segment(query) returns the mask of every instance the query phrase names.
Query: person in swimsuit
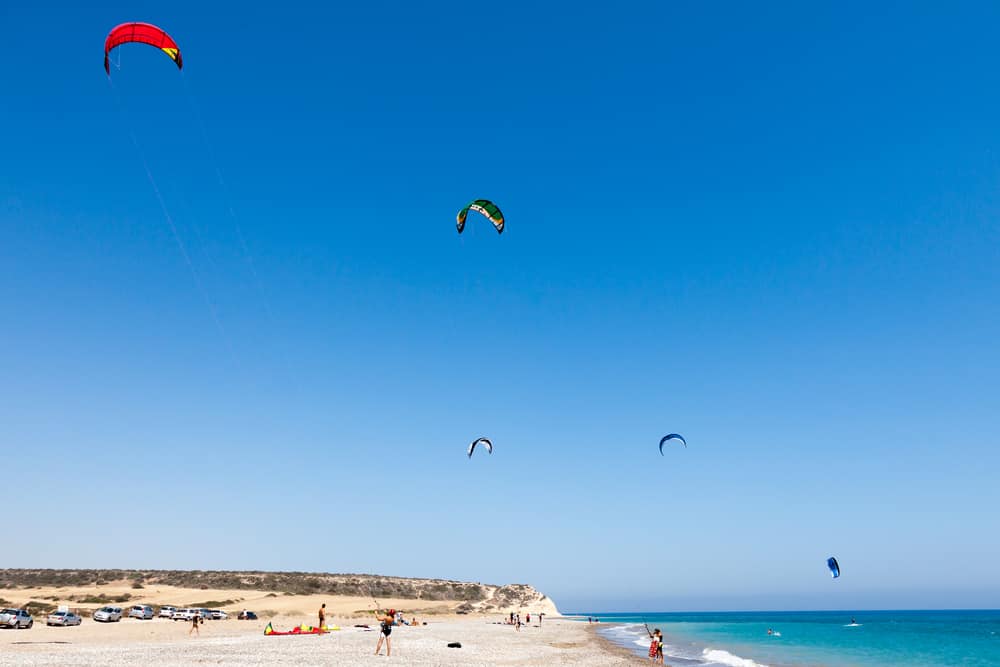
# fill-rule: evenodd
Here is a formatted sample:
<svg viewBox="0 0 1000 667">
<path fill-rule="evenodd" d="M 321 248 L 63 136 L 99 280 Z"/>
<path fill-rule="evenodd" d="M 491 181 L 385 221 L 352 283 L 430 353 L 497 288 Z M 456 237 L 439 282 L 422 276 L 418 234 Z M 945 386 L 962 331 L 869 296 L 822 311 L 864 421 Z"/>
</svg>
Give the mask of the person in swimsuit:
<svg viewBox="0 0 1000 667">
<path fill-rule="evenodd" d="M 385 616 L 379 617 L 380 627 L 380 632 L 375 654 L 379 655 L 384 640 L 387 652 L 387 657 L 391 655 L 391 649 L 390 636 L 395 614 L 395 610 L 390 609 Z"/>
<path fill-rule="evenodd" d="M 320 608 L 318 612 L 319 628 L 322 629 L 325 627 L 325 603 L 323 603 Z"/>
<path fill-rule="evenodd" d="M 659 644 L 658 638 L 659 639 L 660 629 L 656 629 L 651 633 L 649 635 L 651 642 L 649 649 L 648 654 L 649 659 L 655 663 L 657 655 L 657 651 Z"/>
<path fill-rule="evenodd" d="M 200 637 L 199 620 L 200 622 L 200 613 L 195 613 L 192 617 L 192 625 L 189 631 L 189 637 L 193 631 Z"/>
</svg>

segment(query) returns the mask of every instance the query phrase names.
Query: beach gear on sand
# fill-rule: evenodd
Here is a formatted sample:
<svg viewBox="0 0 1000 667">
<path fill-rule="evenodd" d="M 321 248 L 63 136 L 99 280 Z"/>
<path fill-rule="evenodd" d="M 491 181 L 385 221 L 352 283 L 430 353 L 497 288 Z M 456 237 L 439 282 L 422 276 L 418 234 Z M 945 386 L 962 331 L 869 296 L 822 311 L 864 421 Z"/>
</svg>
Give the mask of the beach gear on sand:
<svg viewBox="0 0 1000 667">
<path fill-rule="evenodd" d="M 267 636 L 309 635 L 315 635 L 324 634 L 334 630 L 339 630 L 338 625 L 331 628 L 325 626 L 321 628 L 303 624 L 292 629 L 292 630 L 283 632 L 274 630 L 270 621 L 263 632 Z"/>
<path fill-rule="evenodd" d="M 448 649 L 449 648 L 461 648 L 462 646 L 460 642 L 452 642 L 447 644 Z"/>
</svg>

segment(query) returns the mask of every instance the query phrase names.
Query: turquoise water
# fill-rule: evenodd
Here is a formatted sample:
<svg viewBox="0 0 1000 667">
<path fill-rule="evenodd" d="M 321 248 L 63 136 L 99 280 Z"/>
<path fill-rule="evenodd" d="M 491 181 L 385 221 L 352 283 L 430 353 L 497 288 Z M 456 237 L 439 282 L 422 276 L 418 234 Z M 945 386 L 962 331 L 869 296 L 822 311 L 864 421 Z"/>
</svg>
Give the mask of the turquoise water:
<svg viewBox="0 0 1000 667">
<path fill-rule="evenodd" d="M 666 663 L 678 667 L 710 666 L 715 667 L 884 667 L 1000 667 L 1000 611 L 993 610 L 948 611 L 793 612 L 660 613 L 656 614 L 582 614 L 583 621 L 589 615 L 614 625 L 602 626 L 601 635 L 646 656 L 649 644 L 643 622 L 664 632 Z M 858 625 L 849 627 L 853 615 Z M 768 628 L 780 634 L 767 635 Z"/>
</svg>

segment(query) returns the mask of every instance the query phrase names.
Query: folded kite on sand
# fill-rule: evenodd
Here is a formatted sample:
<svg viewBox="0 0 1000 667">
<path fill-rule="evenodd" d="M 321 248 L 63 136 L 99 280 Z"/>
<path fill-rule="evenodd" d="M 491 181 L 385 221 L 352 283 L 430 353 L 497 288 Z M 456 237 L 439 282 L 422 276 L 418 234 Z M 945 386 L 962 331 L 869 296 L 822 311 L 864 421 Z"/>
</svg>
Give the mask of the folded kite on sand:
<svg viewBox="0 0 1000 667">
<path fill-rule="evenodd" d="M 333 631 L 340 630 L 339 626 L 324 626 L 320 628 L 303 624 L 292 629 L 286 632 L 275 631 L 269 622 L 264 631 L 265 636 L 307 635 L 313 635 L 324 634 Z"/>
</svg>

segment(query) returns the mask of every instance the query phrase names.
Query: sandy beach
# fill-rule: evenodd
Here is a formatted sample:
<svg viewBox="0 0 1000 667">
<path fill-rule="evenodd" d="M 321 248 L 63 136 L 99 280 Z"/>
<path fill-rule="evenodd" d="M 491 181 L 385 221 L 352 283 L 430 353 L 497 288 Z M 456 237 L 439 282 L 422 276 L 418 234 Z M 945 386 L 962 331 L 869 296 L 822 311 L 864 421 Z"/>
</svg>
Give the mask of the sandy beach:
<svg viewBox="0 0 1000 667">
<path fill-rule="evenodd" d="M 22 585 L 0 589 L 0 605 L 35 609 L 32 629 L 0 629 L 0 665 L 351 665 L 395 663 L 413 665 L 634 665 L 638 659 L 596 635 L 594 626 L 561 617 L 554 601 L 526 585 L 498 586 L 437 580 L 395 579 L 365 575 L 335 575 L 223 573 L 146 573 L 144 586 L 137 588 L 132 578 L 71 585 Z M 394 585 L 422 596 L 378 598 L 379 609 L 400 609 L 408 622 L 416 618 L 417 626 L 399 625 L 392 630 L 392 657 L 373 655 L 379 635 L 373 613 L 376 601 L 373 596 L 306 594 L 257 589 L 210 587 L 204 582 L 252 579 L 294 588 L 296 582 L 320 579 L 325 585 L 371 579 L 374 587 Z M 229 619 L 202 622 L 197 636 L 189 634 L 190 622 L 165 619 L 140 620 L 125 617 L 120 622 L 98 623 L 90 617 L 93 611 L 108 604 L 121 607 L 126 615 L 132 605 L 203 607 L 226 610 Z M 287 631 L 302 624 L 316 625 L 318 610 L 325 603 L 327 625 L 341 628 L 323 635 L 265 636 L 264 629 L 270 623 L 275 631 Z M 85 616 L 80 626 L 47 628 L 41 608 L 65 605 Z M 461 613 L 468 601 L 452 599 L 426 599 L 434 590 L 466 591 L 474 585 L 483 597 L 474 604 L 489 607 L 489 612 Z M 58 578 L 66 572 L 47 571 L 38 576 L 21 571 L 6 571 L 9 580 Z M 533 620 L 519 630 L 500 622 L 512 612 Z M 244 608 L 258 614 L 256 622 L 235 620 Z M 97 578 L 93 573 L 71 573 L 88 581 Z M 184 587 L 164 583 L 174 580 L 189 582 Z M 461 642 L 462 648 L 447 648 L 451 642 Z M 539 611 L 545 614 L 542 624 L 538 623 Z"/>
<path fill-rule="evenodd" d="M 432 619 L 427 626 L 394 628 L 392 657 L 373 655 L 378 635 L 377 631 L 351 627 L 319 636 L 265 636 L 262 632 L 268 621 L 246 622 L 231 620 L 203 623 L 200 636 L 188 636 L 189 624 L 156 619 L 147 622 L 124 618 L 120 623 L 100 624 L 88 619 L 79 627 L 48 627 L 37 624 L 30 630 L 7 630 L 0 632 L 0 665 L 180 665 L 203 664 L 226 665 L 376 665 L 380 664 L 433 665 L 639 665 L 642 660 L 597 638 L 588 624 L 562 619 L 545 619 L 542 625 L 523 626 L 519 632 L 510 626 L 494 624 L 495 618 L 480 617 Z M 275 628 L 288 629 L 303 619 L 280 616 L 271 620 Z M 460 649 L 446 647 L 450 642 L 462 642 Z"/>
</svg>

